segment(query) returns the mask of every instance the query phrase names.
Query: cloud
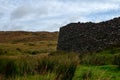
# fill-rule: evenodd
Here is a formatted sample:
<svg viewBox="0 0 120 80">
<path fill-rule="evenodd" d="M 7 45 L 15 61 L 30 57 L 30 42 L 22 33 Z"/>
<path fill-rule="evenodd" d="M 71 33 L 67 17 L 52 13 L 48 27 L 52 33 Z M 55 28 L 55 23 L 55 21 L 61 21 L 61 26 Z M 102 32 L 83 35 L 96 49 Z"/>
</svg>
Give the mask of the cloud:
<svg viewBox="0 0 120 80">
<path fill-rule="evenodd" d="M 31 8 L 25 7 L 27 6 L 21 6 L 17 8 L 11 13 L 11 19 L 18 19 L 30 14 L 31 12 Z"/>
<path fill-rule="evenodd" d="M 120 0 L 0 0 L 0 26 L 0 30 L 14 30 L 39 31 L 45 30 L 48 31 L 52 31 L 57 30 L 62 26 L 72 22 L 79 22 L 77 21 L 83 22 L 92 21 L 97 22 L 107 20 L 115 17 L 120 16 Z"/>
<path fill-rule="evenodd" d="M 32 16 L 39 16 L 47 14 L 47 8 L 44 6 L 34 7 L 31 5 L 29 5 L 25 6 L 27 5 L 23 5 L 18 7 L 14 10 L 13 10 L 11 14 L 11 19 L 10 17 L 11 20 L 24 18 L 27 19 L 25 18 L 30 18 Z"/>
</svg>

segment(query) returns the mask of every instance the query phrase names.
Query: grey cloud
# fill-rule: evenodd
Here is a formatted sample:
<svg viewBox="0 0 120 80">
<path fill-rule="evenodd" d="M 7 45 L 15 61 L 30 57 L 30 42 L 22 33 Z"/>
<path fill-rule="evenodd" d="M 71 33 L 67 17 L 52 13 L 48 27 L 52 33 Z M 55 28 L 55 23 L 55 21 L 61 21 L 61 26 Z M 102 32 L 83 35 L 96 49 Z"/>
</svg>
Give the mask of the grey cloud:
<svg viewBox="0 0 120 80">
<path fill-rule="evenodd" d="M 16 8 L 11 14 L 11 19 L 18 19 L 23 17 L 31 13 L 31 8 L 29 8 L 25 6 L 23 6 Z"/>
<path fill-rule="evenodd" d="M 41 6 L 38 7 L 40 8 L 36 8 L 31 6 L 21 6 L 17 8 L 11 13 L 11 19 L 10 17 L 11 20 L 24 18 L 24 17 L 29 15 L 32 14 L 39 16 L 45 14 L 47 14 L 47 7 Z"/>
</svg>

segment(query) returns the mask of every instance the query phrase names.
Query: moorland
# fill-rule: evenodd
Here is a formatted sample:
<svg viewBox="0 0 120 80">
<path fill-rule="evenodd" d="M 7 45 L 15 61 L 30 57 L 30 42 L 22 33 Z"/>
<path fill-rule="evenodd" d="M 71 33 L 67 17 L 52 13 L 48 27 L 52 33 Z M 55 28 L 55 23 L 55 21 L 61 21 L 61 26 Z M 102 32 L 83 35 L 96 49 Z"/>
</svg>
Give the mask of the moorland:
<svg viewBox="0 0 120 80">
<path fill-rule="evenodd" d="M 0 80 L 120 80 L 120 47 L 115 47 L 111 49 L 107 49 L 99 52 L 83 54 L 72 52 L 58 51 L 56 50 L 58 37 L 59 32 L 32 32 L 16 31 L 12 31 L 2 32 L 1 30 L 0 35 Z"/>
</svg>

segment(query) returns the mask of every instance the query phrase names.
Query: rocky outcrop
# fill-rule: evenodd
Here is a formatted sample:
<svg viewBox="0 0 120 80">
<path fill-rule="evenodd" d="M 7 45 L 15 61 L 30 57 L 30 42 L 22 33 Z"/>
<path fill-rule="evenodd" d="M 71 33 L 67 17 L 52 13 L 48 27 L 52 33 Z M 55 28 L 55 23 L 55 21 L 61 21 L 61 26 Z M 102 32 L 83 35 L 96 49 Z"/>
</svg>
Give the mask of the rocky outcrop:
<svg viewBox="0 0 120 80">
<path fill-rule="evenodd" d="M 115 18 L 111 20 L 103 22 L 97 23 L 88 22 L 86 23 L 71 23 L 65 26 L 60 28 L 59 36 L 58 41 L 57 48 L 58 50 L 71 51 L 82 53 L 93 52 L 99 51 L 103 50 L 107 48 L 111 48 L 117 46 L 119 46 L 120 48 L 120 16 L 119 18 Z"/>
</svg>

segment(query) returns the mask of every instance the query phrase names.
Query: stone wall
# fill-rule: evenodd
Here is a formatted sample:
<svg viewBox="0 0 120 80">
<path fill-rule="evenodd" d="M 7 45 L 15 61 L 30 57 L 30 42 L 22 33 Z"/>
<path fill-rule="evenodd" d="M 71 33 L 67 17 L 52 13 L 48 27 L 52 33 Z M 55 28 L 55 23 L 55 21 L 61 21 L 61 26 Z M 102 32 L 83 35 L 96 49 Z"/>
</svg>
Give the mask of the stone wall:
<svg viewBox="0 0 120 80">
<path fill-rule="evenodd" d="M 94 52 L 103 50 L 107 48 L 111 48 L 116 46 L 119 47 L 120 47 L 120 16 L 119 18 L 115 18 L 111 20 L 103 22 L 97 23 L 87 22 L 89 23 L 71 23 L 67 25 L 60 28 L 59 37 L 58 39 L 57 50 L 72 51 L 82 53 Z"/>
</svg>

